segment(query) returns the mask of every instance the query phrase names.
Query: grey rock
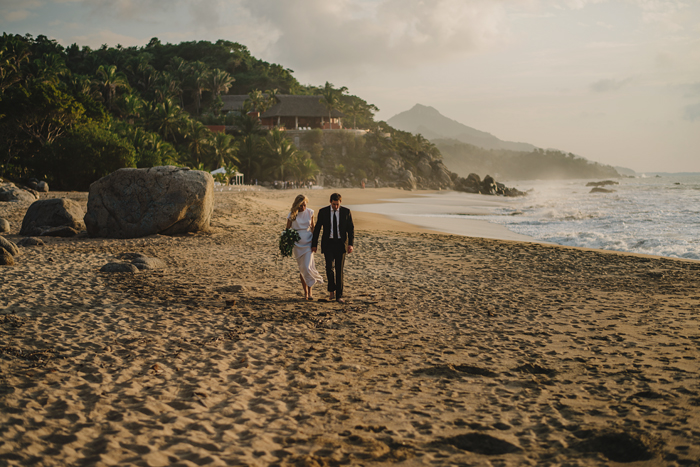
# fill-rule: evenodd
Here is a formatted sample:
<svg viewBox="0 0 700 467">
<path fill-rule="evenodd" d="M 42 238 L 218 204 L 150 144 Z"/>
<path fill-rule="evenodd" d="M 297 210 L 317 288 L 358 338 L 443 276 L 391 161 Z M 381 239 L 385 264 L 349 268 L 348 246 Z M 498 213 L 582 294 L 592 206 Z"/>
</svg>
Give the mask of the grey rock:
<svg viewBox="0 0 700 467">
<path fill-rule="evenodd" d="M 139 257 L 133 260 L 132 263 L 134 265 L 140 270 L 145 270 L 166 269 L 166 263 L 162 260 L 158 258 Z"/>
<path fill-rule="evenodd" d="M 38 192 L 42 192 L 46 193 L 49 192 L 49 187 L 48 183 L 44 181 L 40 181 L 39 183 L 38 181 L 36 188 L 35 188 Z"/>
<path fill-rule="evenodd" d="M 616 190 L 607 189 L 599 187 L 593 187 L 589 193 L 614 193 Z"/>
<path fill-rule="evenodd" d="M 0 201 L 9 202 L 32 202 L 38 199 L 37 195 L 27 190 L 17 187 L 11 183 L 0 184 Z"/>
<path fill-rule="evenodd" d="M 432 170 L 433 170 L 430 164 L 430 161 L 425 157 L 420 159 L 416 165 L 417 168 L 420 176 L 428 177 L 432 174 Z"/>
<path fill-rule="evenodd" d="M 40 236 L 65 237 L 63 238 L 72 237 L 78 235 L 79 231 L 69 226 L 60 226 L 56 227 L 52 227 L 45 229 L 43 229 Z"/>
<path fill-rule="evenodd" d="M 405 170 L 401 175 L 400 187 L 410 190 L 415 190 L 417 187 L 417 182 L 415 177 L 410 170 Z"/>
<path fill-rule="evenodd" d="M 0 265 L 10 266 L 14 266 L 15 262 L 13 256 L 8 251 L 1 247 L 0 248 Z"/>
<path fill-rule="evenodd" d="M 19 246 L 25 247 L 32 246 L 45 246 L 45 243 L 40 239 L 33 237 L 26 237 L 16 243 Z"/>
<path fill-rule="evenodd" d="M 40 235 L 46 230 L 52 227 L 61 227 L 66 226 L 76 230 L 84 230 L 84 225 L 82 220 L 84 213 L 81 206 L 75 201 L 65 198 L 58 199 L 47 199 L 36 201 L 30 206 L 23 220 L 20 234 L 30 236 Z"/>
<path fill-rule="evenodd" d="M 144 169 L 120 169 L 92 184 L 90 188 L 87 213 L 84 218 L 88 233 L 94 237 L 121 238 L 134 238 L 157 234 L 169 235 L 204 230 L 208 230 L 213 210 L 213 178 L 210 173 L 169 166 Z"/>
<path fill-rule="evenodd" d="M 135 265 L 128 263 L 121 263 L 111 262 L 113 263 L 108 263 L 103 266 L 100 270 L 100 272 L 113 273 L 120 273 L 124 272 L 129 273 L 136 273 L 140 271 Z"/>
<path fill-rule="evenodd" d="M 385 175 L 395 178 L 400 176 L 403 171 L 403 162 L 398 156 L 394 156 L 387 159 L 385 163 Z"/>
<path fill-rule="evenodd" d="M 6 219 L 0 218 L 0 233 L 9 233 L 11 228 L 10 222 L 6 220 Z"/>
<path fill-rule="evenodd" d="M 0 237 L 0 248 L 4 248 L 7 252 L 13 256 L 18 256 L 20 252 L 18 247 L 17 246 L 17 245 L 12 242 L 1 236 Z"/>
</svg>

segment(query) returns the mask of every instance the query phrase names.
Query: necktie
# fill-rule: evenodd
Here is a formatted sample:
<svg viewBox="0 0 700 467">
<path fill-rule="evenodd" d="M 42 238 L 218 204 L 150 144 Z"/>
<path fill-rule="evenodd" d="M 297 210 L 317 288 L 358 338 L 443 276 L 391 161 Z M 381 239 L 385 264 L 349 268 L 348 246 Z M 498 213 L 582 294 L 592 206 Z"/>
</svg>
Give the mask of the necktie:
<svg viewBox="0 0 700 467">
<path fill-rule="evenodd" d="M 337 218 L 338 212 L 337 210 L 334 210 L 332 215 L 333 219 L 333 224 L 332 231 L 333 229 L 335 233 L 333 237 L 333 238 L 337 239 L 341 239 L 340 238 L 338 227 L 338 222 Z"/>
</svg>

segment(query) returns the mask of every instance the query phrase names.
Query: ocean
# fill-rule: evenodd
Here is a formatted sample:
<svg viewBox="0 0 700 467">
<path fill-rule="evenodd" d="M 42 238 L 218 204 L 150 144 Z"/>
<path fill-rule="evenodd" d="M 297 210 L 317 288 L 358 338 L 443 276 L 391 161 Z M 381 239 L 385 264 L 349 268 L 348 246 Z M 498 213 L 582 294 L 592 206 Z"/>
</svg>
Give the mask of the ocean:
<svg viewBox="0 0 700 467">
<path fill-rule="evenodd" d="M 526 236 L 537 241 L 572 246 L 655 255 L 666 257 L 700 260 L 700 173 L 686 174 L 649 174 L 632 178 L 614 179 L 619 184 L 602 187 L 615 191 L 611 193 L 591 193 L 592 187 L 585 185 L 591 180 L 518 181 L 505 183 L 528 193 L 525 197 L 515 198 L 494 197 L 452 192 L 391 201 L 383 204 L 358 206 L 361 210 L 384 214 L 395 219 L 454 234 L 481 236 L 491 236 L 485 228 L 486 235 L 478 234 L 478 220 L 507 228 L 506 234 L 497 234 L 492 237 L 510 239 Z"/>
<path fill-rule="evenodd" d="M 700 173 L 686 174 L 648 174 L 633 178 L 615 179 L 620 184 L 602 187 L 616 191 L 612 193 L 590 193 L 591 187 L 586 186 L 588 180 L 514 182 L 516 188 L 529 193 L 526 197 L 515 200 L 483 217 L 487 221 L 503 225 L 511 231 L 528 236 L 540 241 L 564 245 L 700 260 Z"/>
</svg>

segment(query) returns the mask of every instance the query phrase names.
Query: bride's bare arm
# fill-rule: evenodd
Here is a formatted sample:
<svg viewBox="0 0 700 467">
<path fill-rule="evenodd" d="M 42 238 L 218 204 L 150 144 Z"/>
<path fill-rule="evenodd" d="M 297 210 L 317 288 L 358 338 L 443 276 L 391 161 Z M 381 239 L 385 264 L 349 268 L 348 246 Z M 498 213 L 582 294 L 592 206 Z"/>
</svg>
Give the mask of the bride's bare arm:
<svg viewBox="0 0 700 467">
<path fill-rule="evenodd" d="M 290 228 L 292 224 L 292 220 L 291 219 L 287 219 L 286 228 L 287 229 L 289 229 Z"/>
</svg>

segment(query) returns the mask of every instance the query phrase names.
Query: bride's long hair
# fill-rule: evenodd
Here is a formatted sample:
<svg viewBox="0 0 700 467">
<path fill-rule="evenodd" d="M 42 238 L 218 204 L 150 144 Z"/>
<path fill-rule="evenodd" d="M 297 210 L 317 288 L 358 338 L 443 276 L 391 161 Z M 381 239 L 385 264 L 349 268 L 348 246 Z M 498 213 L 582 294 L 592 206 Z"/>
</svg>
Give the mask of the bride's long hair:
<svg viewBox="0 0 700 467">
<path fill-rule="evenodd" d="M 301 194 L 295 198 L 295 199 L 292 205 L 292 207 L 290 213 L 290 218 L 292 221 L 295 220 L 299 212 L 299 208 L 301 204 L 305 201 L 307 202 L 307 207 L 308 205 L 308 199 L 305 195 Z"/>
</svg>

